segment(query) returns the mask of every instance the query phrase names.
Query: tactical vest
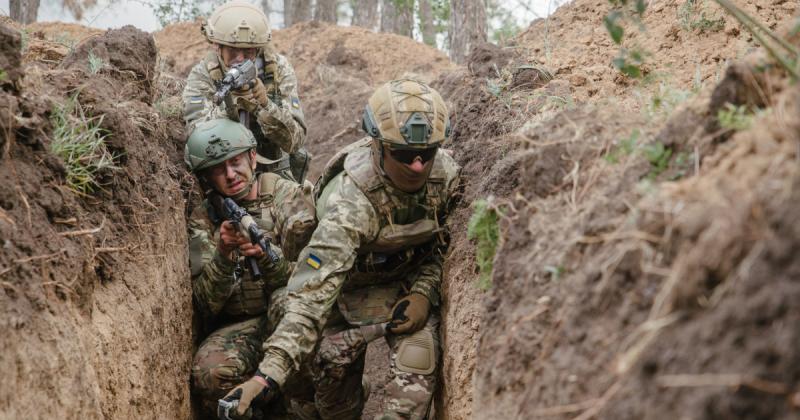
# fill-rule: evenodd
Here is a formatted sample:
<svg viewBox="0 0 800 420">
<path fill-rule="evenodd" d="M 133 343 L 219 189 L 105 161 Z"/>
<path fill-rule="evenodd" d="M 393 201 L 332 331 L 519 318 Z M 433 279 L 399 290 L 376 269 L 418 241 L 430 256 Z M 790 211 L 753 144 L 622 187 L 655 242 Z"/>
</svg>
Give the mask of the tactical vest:
<svg viewBox="0 0 800 420">
<path fill-rule="evenodd" d="M 242 277 L 238 285 L 234 289 L 220 312 L 221 316 L 231 319 L 241 319 L 266 313 L 269 297 L 264 280 L 252 278 L 242 257 L 241 266 L 244 270 L 241 275 Z M 273 231 L 274 226 L 271 219 L 270 210 L 274 203 L 273 193 L 278 176 L 270 173 L 259 174 L 259 193 L 257 199 L 243 207 L 252 215 L 262 231 L 269 233 Z M 216 217 L 213 209 L 206 203 L 210 218 L 216 229 L 214 236 L 215 240 L 219 241 L 219 232 L 218 227 L 223 221 Z"/>
<path fill-rule="evenodd" d="M 423 261 L 437 251 L 437 245 L 444 243 L 444 230 L 441 226 L 448 197 L 447 185 L 448 177 L 441 159 L 436 159 L 428 179 L 422 192 L 411 194 L 404 193 L 387 184 L 372 162 L 370 139 L 365 139 L 346 148 L 330 161 L 317 189 L 320 195 L 325 185 L 343 170 L 367 198 L 378 215 L 380 229 L 376 238 L 358 249 L 355 264 L 349 272 L 337 302 L 339 310 L 348 322 L 354 325 L 366 325 L 389 321 L 391 309 L 398 299 L 407 293 L 415 279 L 414 275 Z"/>
</svg>

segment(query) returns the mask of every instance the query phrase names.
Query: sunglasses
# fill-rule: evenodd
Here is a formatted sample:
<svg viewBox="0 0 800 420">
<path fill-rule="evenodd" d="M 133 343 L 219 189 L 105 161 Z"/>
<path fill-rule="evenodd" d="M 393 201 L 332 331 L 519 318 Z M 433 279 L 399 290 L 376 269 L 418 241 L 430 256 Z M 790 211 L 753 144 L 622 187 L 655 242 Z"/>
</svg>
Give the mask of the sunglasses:
<svg viewBox="0 0 800 420">
<path fill-rule="evenodd" d="M 388 152 L 394 160 L 406 164 L 411 164 L 418 156 L 423 164 L 434 158 L 438 150 L 438 147 L 431 147 L 433 148 L 419 149 L 395 149 L 387 148 Z"/>
</svg>

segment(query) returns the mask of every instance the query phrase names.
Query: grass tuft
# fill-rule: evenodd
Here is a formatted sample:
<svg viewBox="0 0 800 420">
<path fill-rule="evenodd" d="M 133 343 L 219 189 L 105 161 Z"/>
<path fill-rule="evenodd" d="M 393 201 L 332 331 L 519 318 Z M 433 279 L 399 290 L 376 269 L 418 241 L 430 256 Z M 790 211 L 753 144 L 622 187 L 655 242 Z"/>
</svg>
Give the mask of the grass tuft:
<svg viewBox="0 0 800 420">
<path fill-rule="evenodd" d="M 53 137 L 50 146 L 51 152 L 60 157 L 63 161 L 67 172 L 66 181 L 70 189 L 81 194 L 88 194 L 100 187 L 97 176 L 100 171 L 119 169 L 113 164 L 117 156 L 108 151 L 105 141 L 109 134 L 100 127 L 104 116 L 90 118 L 86 117 L 76 95 L 67 100 L 65 104 L 56 106 L 51 117 L 51 122 L 53 126 Z"/>
<path fill-rule="evenodd" d="M 492 274 L 494 258 L 499 241 L 500 235 L 498 224 L 498 217 L 497 208 L 493 206 L 486 200 L 478 200 L 473 203 L 473 213 L 468 224 L 467 237 L 477 241 L 476 252 L 476 260 L 479 270 L 479 276 L 478 287 L 483 290 L 489 290 L 492 286 Z"/>
<path fill-rule="evenodd" d="M 91 74 L 96 74 L 102 69 L 106 66 L 106 62 L 100 57 L 94 56 L 93 52 L 89 52 L 88 59 L 88 68 Z"/>
<path fill-rule="evenodd" d="M 736 106 L 729 103 L 717 112 L 717 118 L 721 128 L 726 130 L 737 131 L 745 130 L 750 127 L 753 117 L 748 111 L 747 107 L 744 105 Z"/>
</svg>

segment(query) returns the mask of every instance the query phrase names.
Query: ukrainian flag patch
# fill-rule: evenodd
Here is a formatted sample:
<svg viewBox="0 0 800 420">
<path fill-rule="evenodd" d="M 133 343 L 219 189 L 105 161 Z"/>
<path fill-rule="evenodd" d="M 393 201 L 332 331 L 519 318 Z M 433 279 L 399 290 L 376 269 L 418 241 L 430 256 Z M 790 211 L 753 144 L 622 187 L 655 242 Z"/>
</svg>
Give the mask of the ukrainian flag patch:
<svg viewBox="0 0 800 420">
<path fill-rule="evenodd" d="M 313 268 L 317 270 L 319 269 L 322 263 L 321 259 L 313 254 L 309 254 L 309 256 L 306 261 L 307 264 Z"/>
<path fill-rule="evenodd" d="M 202 97 L 194 96 L 196 97 L 191 97 L 189 103 L 192 104 L 200 104 L 203 102 L 203 98 Z"/>
<path fill-rule="evenodd" d="M 299 98 L 295 97 L 292 97 L 291 99 L 291 103 L 293 108 L 298 109 L 300 108 L 300 103 Z"/>
</svg>

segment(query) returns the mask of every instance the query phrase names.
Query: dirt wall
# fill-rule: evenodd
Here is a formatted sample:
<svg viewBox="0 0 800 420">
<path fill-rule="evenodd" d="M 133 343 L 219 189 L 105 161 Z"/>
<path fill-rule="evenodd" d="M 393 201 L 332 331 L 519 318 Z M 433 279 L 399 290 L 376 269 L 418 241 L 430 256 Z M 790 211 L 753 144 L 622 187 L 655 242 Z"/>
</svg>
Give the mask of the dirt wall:
<svg viewBox="0 0 800 420">
<path fill-rule="evenodd" d="M 161 114 L 152 108 L 156 57 L 155 43 L 150 35 L 129 27 L 92 38 L 77 46 L 57 68 L 47 61 L 27 61 L 19 65 L 25 76 L 6 79 L 0 97 L 0 119 L 3 136 L 0 166 L 0 227 L 3 251 L 0 255 L 0 331 L 0 372 L 0 418 L 190 418 L 188 380 L 191 346 L 191 296 L 187 262 L 183 194 L 179 185 L 184 175 L 178 154 L 179 120 Z M 50 152 L 55 130 L 54 109 L 74 100 L 79 103 L 85 118 L 96 118 L 107 136 L 104 145 L 113 153 L 115 169 L 99 171 L 99 189 L 79 194 L 67 187 L 65 162 Z M 19 33 L 4 27 L 0 61 L 20 63 Z M 89 53 L 104 64 L 90 70 Z"/>
</svg>

